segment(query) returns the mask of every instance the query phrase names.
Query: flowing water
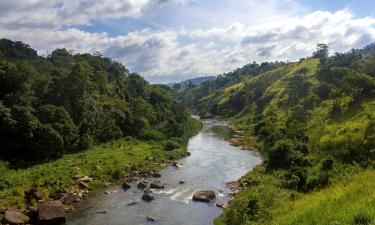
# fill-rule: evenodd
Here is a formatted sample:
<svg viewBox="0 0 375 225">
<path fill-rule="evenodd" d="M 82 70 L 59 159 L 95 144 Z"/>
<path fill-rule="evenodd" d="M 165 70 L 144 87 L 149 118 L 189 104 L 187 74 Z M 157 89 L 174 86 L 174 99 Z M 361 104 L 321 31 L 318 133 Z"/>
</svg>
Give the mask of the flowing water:
<svg viewBox="0 0 375 225">
<path fill-rule="evenodd" d="M 165 225 L 212 225 L 214 219 L 222 213 L 221 209 L 215 206 L 215 202 L 209 203 L 204 203 L 194 202 L 191 200 L 194 192 L 200 190 L 214 190 L 217 194 L 216 202 L 227 202 L 229 190 L 224 183 L 237 180 L 262 161 L 261 157 L 256 153 L 242 150 L 229 144 L 228 140 L 236 135 L 225 123 L 212 120 L 204 120 L 204 128 L 199 134 L 191 138 L 189 142 L 188 149 L 192 155 L 179 161 L 183 166 L 178 170 L 172 167 L 168 167 L 159 173 L 163 176 L 159 179 L 166 184 L 166 188 L 160 191 L 155 191 L 155 200 L 149 203 L 142 201 L 141 198 L 143 191 L 137 190 L 136 183 L 132 184 L 132 188 L 126 192 L 122 190 L 121 186 L 112 187 L 108 189 L 113 194 L 107 195 L 97 193 L 85 201 L 85 209 L 72 215 L 68 219 L 68 225 L 142 225 L 146 224 Z M 146 220 L 147 216 L 156 220 L 153 222 Z M 179 181 L 184 181 L 184 184 L 180 184 Z"/>
</svg>

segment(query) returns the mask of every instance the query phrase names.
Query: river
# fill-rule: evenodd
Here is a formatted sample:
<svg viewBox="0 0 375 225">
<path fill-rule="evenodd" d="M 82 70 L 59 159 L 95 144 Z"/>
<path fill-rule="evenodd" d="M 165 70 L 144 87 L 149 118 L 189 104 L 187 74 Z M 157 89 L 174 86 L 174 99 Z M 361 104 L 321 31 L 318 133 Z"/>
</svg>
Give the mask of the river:
<svg viewBox="0 0 375 225">
<path fill-rule="evenodd" d="M 159 179 L 166 185 L 165 189 L 159 191 L 155 191 L 155 199 L 149 203 L 140 200 L 143 192 L 136 188 L 136 183 L 132 184 L 132 188 L 127 191 L 123 191 L 121 186 L 115 186 L 108 189 L 113 194 L 105 195 L 101 192 L 96 194 L 85 201 L 85 209 L 71 215 L 68 219 L 67 225 L 142 225 L 146 224 L 165 225 L 212 225 L 214 219 L 222 213 L 222 209 L 215 206 L 215 202 L 209 203 L 204 203 L 194 202 L 191 200 L 194 192 L 200 190 L 214 190 L 217 195 L 216 202 L 227 202 L 229 190 L 224 183 L 237 180 L 262 161 L 260 155 L 256 153 L 242 150 L 229 144 L 228 140 L 236 135 L 225 123 L 212 120 L 204 120 L 204 126 L 201 132 L 189 140 L 188 149 L 192 155 L 179 161 L 183 166 L 178 170 L 173 167 L 166 168 L 159 173 L 163 176 Z M 147 216 L 156 220 L 153 222 L 146 220 Z M 179 183 L 184 180 L 184 184 Z"/>
</svg>

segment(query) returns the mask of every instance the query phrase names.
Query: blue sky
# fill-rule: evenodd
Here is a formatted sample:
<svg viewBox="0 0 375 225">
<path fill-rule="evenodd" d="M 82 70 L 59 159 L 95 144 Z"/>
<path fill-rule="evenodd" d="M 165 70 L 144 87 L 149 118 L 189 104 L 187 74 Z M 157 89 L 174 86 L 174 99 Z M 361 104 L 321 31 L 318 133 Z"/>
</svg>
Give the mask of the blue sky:
<svg viewBox="0 0 375 225">
<path fill-rule="evenodd" d="M 121 62 L 131 70 L 142 74 L 151 82 L 171 82 L 204 75 L 215 75 L 232 70 L 255 60 L 260 62 L 277 60 L 292 61 L 310 55 L 317 43 L 323 42 L 328 44 L 333 52 L 362 47 L 375 41 L 375 3 L 371 0 L 247 0 L 77 0 L 0 0 L 0 36 L 28 43 L 42 55 L 46 55 L 55 49 L 65 47 L 78 53 L 98 51 Z"/>
</svg>

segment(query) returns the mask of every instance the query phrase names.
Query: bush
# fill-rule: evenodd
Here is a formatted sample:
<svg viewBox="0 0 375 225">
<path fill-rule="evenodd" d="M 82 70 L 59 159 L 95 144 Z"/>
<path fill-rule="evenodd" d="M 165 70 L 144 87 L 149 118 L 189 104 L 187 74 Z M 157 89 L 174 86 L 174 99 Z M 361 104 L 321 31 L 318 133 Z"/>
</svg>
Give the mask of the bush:
<svg viewBox="0 0 375 225">
<path fill-rule="evenodd" d="M 259 203 L 258 199 L 254 198 L 251 198 L 248 203 L 247 208 L 247 214 L 251 220 L 254 220 L 258 214 L 260 209 Z"/>
<path fill-rule="evenodd" d="M 278 140 L 274 145 L 269 151 L 267 155 L 268 156 L 268 160 L 267 164 L 270 169 L 288 168 L 293 165 L 294 166 L 304 166 L 308 164 L 308 162 L 305 156 L 308 152 L 307 144 L 301 142 L 297 140 L 286 139 L 284 140 Z"/>
<path fill-rule="evenodd" d="M 364 213 L 360 213 L 354 216 L 354 224 L 357 225 L 370 225 L 373 219 L 372 218 L 369 214 Z"/>
<path fill-rule="evenodd" d="M 141 134 L 140 135 L 142 139 L 149 140 L 153 140 L 158 141 L 165 140 L 165 138 L 166 138 L 164 134 L 159 131 L 150 129 L 146 130 L 142 130 Z"/>
<path fill-rule="evenodd" d="M 332 170 L 333 168 L 333 163 L 334 163 L 333 159 L 324 159 L 322 162 L 322 170 L 327 171 Z"/>
<path fill-rule="evenodd" d="M 165 142 L 164 146 L 164 150 L 167 151 L 172 151 L 180 147 L 180 143 L 179 145 L 176 141 L 172 140 L 169 140 Z"/>
</svg>

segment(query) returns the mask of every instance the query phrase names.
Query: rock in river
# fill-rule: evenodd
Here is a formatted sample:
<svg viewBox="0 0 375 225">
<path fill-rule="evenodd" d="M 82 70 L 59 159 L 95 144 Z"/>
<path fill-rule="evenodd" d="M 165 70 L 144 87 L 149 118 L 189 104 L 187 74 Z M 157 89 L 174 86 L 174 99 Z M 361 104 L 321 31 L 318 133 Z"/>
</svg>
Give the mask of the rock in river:
<svg viewBox="0 0 375 225">
<path fill-rule="evenodd" d="M 154 173 L 153 172 L 152 177 L 156 178 L 160 178 L 161 176 L 162 175 L 158 173 Z"/>
<path fill-rule="evenodd" d="M 139 182 L 137 185 L 138 188 L 143 190 L 144 189 L 148 186 L 146 182 L 142 181 L 143 182 Z"/>
<path fill-rule="evenodd" d="M 122 186 L 123 190 L 125 190 L 125 191 L 130 189 L 131 187 L 129 184 L 125 183 L 123 183 Z"/>
<path fill-rule="evenodd" d="M 152 194 L 145 193 L 142 197 L 142 201 L 143 200 L 147 202 L 151 202 L 150 201 L 154 200 L 154 196 L 150 195 Z"/>
<path fill-rule="evenodd" d="M 162 182 L 158 180 L 155 180 L 151 182 L 150 187 L 150 188 L 155 189 L 163 189 L 165 186 Z"/>
<path fill-rule="evenodd" d="M 216 203 L 216 206 L 220 208 L 224 209 L 228 208 L 229 205 L 226 203 Z"/>
<path fill-rule="evenodd" d="M 199 191 L 195 193 L 194 193 L 193 197 L 193 201 L 205 202 L 209 202 L 214 200 L 216 197 L 216 195 L 214 191 L 210 191 L 208 190 L 206 191 Z"/>
<path fill-rule="evenodd" d="M 154 192 L 149 188 L 148 188 L 144 190 L 144 193 L 150 194 Z"/>
<path fill-rule="evenodd" d="M 7 224 L 16 225 L 21 224 L 25 224 L 29 223 L 30 218 L 22 213 L 17 211 L 10 210 L 6 210 L 4 213 L 4 222 Z"/>
<path fill-rule="evenodd" d="M 38 217 L 37 215 L 38 224 L 43 225 L 55 225 L 62 224 L 66 222 L 65 207 L 61 202 L 55 201 L 50 201 L 39 205 L 38 210 Z"/>
</svg>

